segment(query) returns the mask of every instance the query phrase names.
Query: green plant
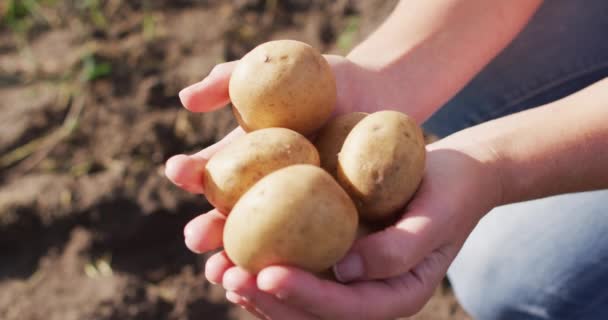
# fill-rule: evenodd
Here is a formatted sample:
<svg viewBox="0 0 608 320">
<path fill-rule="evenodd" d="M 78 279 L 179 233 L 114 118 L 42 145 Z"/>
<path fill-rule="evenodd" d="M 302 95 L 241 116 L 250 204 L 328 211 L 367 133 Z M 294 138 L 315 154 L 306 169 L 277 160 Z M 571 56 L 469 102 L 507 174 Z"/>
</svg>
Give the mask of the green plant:
<svg viewBox="0 0 608 320">
<path fill-rule="evenodd" d="M 31 0 L 8 0 L 6 7 L 5 12 L 3 12 L 3 23 L 15 31 L 21 33 L 26 31 L 30 28 L 33 23 L 31 17 L 33 11 L 37 1 Z"/>
<path fill-rule="evenodd" d="M 45 12 L 45 8 L 47 9 L 53 6 L 58 1 L 54 0 L 6 0 L 5 3 L 0 4 L 0 25 L 5 25 L 19 33 L 24 33 L 26 32 L 37 23 L 48 24 L 49 17 Z"/>
<path fill-rule="evenodd" d="M 148 41 L 154 40 L 156 36 L 157 31 L 156 30 L 156 20 L 154 16 L 149 12 L 144 10 L 144 14 L 142 22 L 142 27 L 144 39 Z"/>
<path fill-rule="evenodd" d="M 80 3 L 80 8 L 86 11 L 94 27 L 101 29 L 105 29 L 107 26 L 107 20 L 103 12 L 102 6 L 99 0 L 85 0 Z"/>
<path fill-rule="evenodd" d="M 83 57 L 82 62 L 82 74 L 83 80 L 88 81 L 93 81 L 100 78 L 110 75 L 112 71 L 112 65 L 108 62 L 102 62 L 92 54 L 88 54 Z"/>
<path fill-rule="evenodd" d="M 360 26 L 360 18 L 357 16 L 352 16 L 347 19 L 346 26 L 343 30 L 338 37 L 337 42 L 337 47 L 344 53 L 348 52 L 353 46 L 355 42 L 357 34 L 359 30 Z"/>
</svg>

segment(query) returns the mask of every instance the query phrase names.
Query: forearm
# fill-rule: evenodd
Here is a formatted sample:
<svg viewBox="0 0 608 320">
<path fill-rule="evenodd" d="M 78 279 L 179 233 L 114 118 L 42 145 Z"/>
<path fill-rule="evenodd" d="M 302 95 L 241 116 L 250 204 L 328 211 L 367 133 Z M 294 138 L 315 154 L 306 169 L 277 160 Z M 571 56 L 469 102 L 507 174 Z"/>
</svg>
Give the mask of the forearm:
<svg viewBox="0 0 608 320">
<path fill-rule="evenodd" d="M 608 78 L 607 78 L 573 95 L 547 105 L 494 120 L 462 131 L 444 139 L 443 145 L 468 145 L 473 148 L 480 146 L 492 151 L 488 163 L 495 168 L 496 177 L 501 181 L 502 196 L 496 204 L 505 204 L 565 193 L 608 188 Z"/>
<path fill-rule="evenodd" d="M 397 107 L 408 113 L 420 122 L 424 121 L 459 90 L 515 37 L 543 1 L 539 0 L 506 0 L 498 1 L 476 0 L 402 0 L 382 26 L 348 55 L 349 59 L 373 71 L 375 75 L 371 90 L 382 92 L 381 101 L 372 101 L 382 107 Z"/>
</svg>

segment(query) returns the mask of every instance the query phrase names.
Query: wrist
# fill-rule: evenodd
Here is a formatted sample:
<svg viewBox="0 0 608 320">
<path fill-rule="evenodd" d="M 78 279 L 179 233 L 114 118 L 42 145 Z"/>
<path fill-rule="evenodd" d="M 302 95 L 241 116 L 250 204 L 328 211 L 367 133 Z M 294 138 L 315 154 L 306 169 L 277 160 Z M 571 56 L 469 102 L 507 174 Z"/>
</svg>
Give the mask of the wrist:
<svg viewBox="0 0 608 320">
<path fill-rule="evenodd" d="M 466 158 L 470 168 L 467 169 L 471 176 L 469 181 L 462 181 L 463 184 L 470 183 L 474 185 L 469 188 L 474 191 L 472 196 L 478 199 L 481 208 L 480 213 L 482 216 L 495 207 L 504 204 L 505 183 L 503 165 L 503 161 L 499 154 L 492 145 L 485 141 L 473 139 L 458 133 L 428 145 L 427 150 L 430 152 L 441 150 L 459 154 L 461 158 Z"/>
<path fill-rule="evenodd" d="M 423 86 L 415 81 L 415 75 L 395 69 L 390 62 L 385 65 L 379 64 L 378 61 L 371 62 L 367 57 L 349 54 L 346 58 L 353 66 L 354 71 L 351 80 L 355 79 L 356 83 L 350 92 L 356 93 L 357 99 L 353 103 L 359 106 L 359 111 L 372 112 L 389 109 L 403 112 L 410 116 L 419 124 L 423 123 L 437 108 L 433 103 L 426 98 L 426 90 L 431 87 Z"/>
<path fill-rule="evenodd" d="M 375 91 L 370 89 L 370 85 L 373 81 L 374 73 L 363 64 L 351 60 L 346 57 L 335 55 L 325 55 L 326 60 L 331 64 L 337 86 L 338 100 L 341 104 L 340 113 L 357 112 L 373 113 L 381 109 Z"/>
</svg>

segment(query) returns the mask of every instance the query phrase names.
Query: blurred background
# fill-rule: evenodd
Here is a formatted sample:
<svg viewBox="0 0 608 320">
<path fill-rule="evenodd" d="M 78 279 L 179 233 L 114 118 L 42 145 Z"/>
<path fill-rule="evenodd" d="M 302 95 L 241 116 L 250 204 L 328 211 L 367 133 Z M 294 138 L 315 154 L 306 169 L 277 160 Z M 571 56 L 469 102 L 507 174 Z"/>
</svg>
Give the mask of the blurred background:
<svg viewBox="0 0 608 320">
<path fill-rule="evenodd" d="M 324 52 L 344 54 L 373 30 L 391 12 L 396 0 L 352 1 L 280 0 L 201 1 L 189 0 L 0 0 L 0 320 L 57 319 L 253 319 L 243 311 L 227 303 L 222 289 L 210 285 L 203 277 L 204 257 L 188 252 L 183 244 L 182 228 L 189 219 L 210 209 L 204 197 L 191 195 L 172 186 L 163 175 L 163 163 L 173 154 L 194 152 L 216 141 L 237 125 L 228 108 L 209 114 L 191 114 L 181 107 L 177 94 L 180 89 L 203 78 L 216 63 L 237 59 L 258 44 L 273 39 L 295 39 L 307 42 Z M 468 319 L 455 301 L 448 286 L 444 284 L 416 319 Z"/>
</svg>

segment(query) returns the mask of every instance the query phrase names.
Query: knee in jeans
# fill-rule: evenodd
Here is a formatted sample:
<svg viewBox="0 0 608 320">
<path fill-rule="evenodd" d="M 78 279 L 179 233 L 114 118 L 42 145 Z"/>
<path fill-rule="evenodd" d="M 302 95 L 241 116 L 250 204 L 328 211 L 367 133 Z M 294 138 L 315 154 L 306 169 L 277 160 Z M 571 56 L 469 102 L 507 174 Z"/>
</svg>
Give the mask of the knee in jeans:
<svg viewBox="0 0 608 320">
<path fill-rule="evenodd" d="M 483 320 L 507 320 L 516 319 L 521 320 L 544 319 L 576 319 L 581 307 L 567 297 L 567 293 L 554 292 L 548 289 L 551 284 L 536 281 L 529 270 L 518 270 L 507 264 L 498 269 L 489 264 L 481 268 L 486 270 L 469 270 L 466 275 L 461 275 L 456 272 L 451 272 L 450 277 L 456 296 L 463 307 L 474 319 Z"/>
</svg>

